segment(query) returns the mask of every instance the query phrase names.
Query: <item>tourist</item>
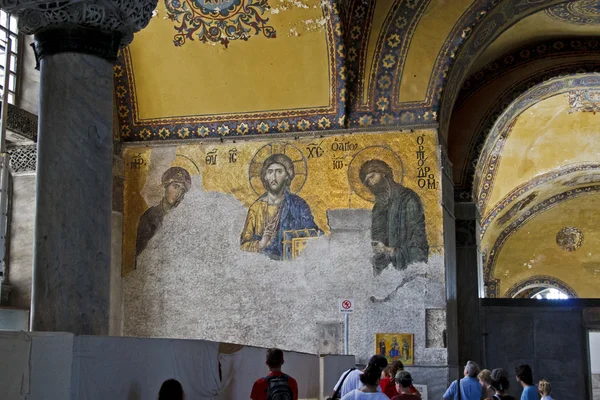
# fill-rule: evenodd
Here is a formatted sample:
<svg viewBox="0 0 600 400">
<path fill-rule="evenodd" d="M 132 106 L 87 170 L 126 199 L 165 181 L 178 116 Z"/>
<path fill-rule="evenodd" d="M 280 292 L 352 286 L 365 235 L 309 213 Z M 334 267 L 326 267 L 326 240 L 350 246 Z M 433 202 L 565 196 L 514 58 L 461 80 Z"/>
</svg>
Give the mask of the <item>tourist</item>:
<svg viewBox="0 0 600 400">
<path fill-rule="evenodd" d="M 521 396 L 521 400 L 538 400 L 539 398 L 537 389 L 533 382 L 532 370 L 530 366 L 525 364 L 521 364 L 515 368 L 516 380 L 522 385 L 523 389 Z"/>
<path fill-rule="evenodd" d="M 269 374 L 265 377 L 259 379 L 254 383 L 250 397 L 253 400 L 272 400 L 276 399 L 285 400 L 298 400 L 298 388 L 296 380 L 288 375 L 282 372 L 281 368 L 284 363 L 284 359 L 283 350 L 272 348 L 267 350 L 266 359 L 266 364 L 269 369 Z"/>
<path fill-rule="evenodd" d="M 469 360 L 463 370 L 464 378 L 452 382 L 452 383 L 444 394 L 443 397 L 444 400 L 458 399 L 465 400 L 480 400 L 482 393 L 482 389 L 481 385 L 477 379 L 480 369 L 478 365 Z M 458 395 L 460 390 L 460 396 Z"/>
<path fill-rule="evenodd" d="M 360 378 L 366 369 L 360 370 L 352 367 L 351 369 L 343 373 L 336 384 L 333 391 L 332 397 L 333 399 L 340 398 L 355 389 L 362 388 L 363 384 Z M 378 382 L 381 376 L 381 372 L 388 366 L 387 358 L 378 354 L 372 357 L 369 361 L 367 368 L 372 365 L 378 366 L 380 376 Z M 379 392 L 381 390 L 378 386 Z"/>
<path fill-rule="evenodd" d="M 479 373 L 477 377 L 482 387 L 484 397 L 492 397 L 495 393 L 494 389 L 491 386 L 491 371 L 487 369 L 484 369 Z"/>
<path fill-rule="evenodd" d="M 158 400 L 184 400 L 184 394 L 182 386 L 180 382 L 174 379 L 169 379 L 164 381 L 160 388 L 158 396 Z"/>
<path fill-rule="evenodd" d="M 398 395 L 399 393 L 397 390 L 397 382 L 395 382 L 395 377 L 399 371 L 403 371 L 404 369 L 403 363 L 398 360 L 392 362 L 384 372 L 385 376 L 380 381 L 380 385 L 382 392 L 386 394 L 390 399 Z M 417 389 L 411 384 L 410 387 L 411 393 L 416 395 L 421 396 Z"/>
<path fill-rule="evenodd" d="M 383 368 L 376 364 L 369 364 L 358 377 L 363 386 L 361 388 L 355 389 L 349 392 L 342 397 L 342 400 L 390 400 L 385 394 L 380 391 L 379 384 Z"/>
<path fill-rule="evenodd" d="M 541 397 L 541 400 L 552 400 L 554 399 L 550 396 L 551 390 L 551 386 L 549 382 L 544 379 L 543 379 L 539 381 L 538 388 L 539 393 Z"/>
<path fill-rule="evenodd" d="M 394 400 L 420 400 L 421 396 L 416 394 L 411 391 L 411 388 L 413 388 L 412 382 L 412 377 L 408 371 L 398 371 L 394 378 L 396 389 L 399 394 L 391 399 Z"/>
<path fill-rule="evenodd" d="M 486 397 L 486 400 L 516 400 L 515 398 L 509 395 L 505 394 L 509 387 L 509 383 L 508 374 L 504 369 L 499 368 L 493 370 L 490 375 L 490 379 L 491 381 L 490 385 L 494 392 L 494 394 L 490 396 Z"/>
</svg>

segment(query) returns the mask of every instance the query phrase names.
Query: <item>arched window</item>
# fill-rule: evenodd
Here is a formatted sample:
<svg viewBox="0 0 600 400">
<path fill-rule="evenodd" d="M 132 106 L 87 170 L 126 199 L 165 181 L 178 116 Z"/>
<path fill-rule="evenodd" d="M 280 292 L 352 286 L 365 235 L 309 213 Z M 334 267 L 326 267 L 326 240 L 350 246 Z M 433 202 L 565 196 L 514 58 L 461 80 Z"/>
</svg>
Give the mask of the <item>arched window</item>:
<svg viewBox="0 0 600 400">
<path fill-rule="evenodd" d="M 5 57 L 4 55 L 7 50 L 6 48 L 8 37 L 11 41 L 10 50 L 10 69 L 8 89 L 8 103 L 15 104 L 17 87 L 17 64 L 19 43 L 17 25 L 17 20 L 2 9 L 0 11 L 0 75 L 4 75 L 5 65 Z M 2 89 L 3 80 L 0 80 L 0 89 Z"/>
<path fill-rule="evenodd" d="M 570 298 L 570 296 L 562 291 L 556 288 L 552 287 L 548 287 L 540 291 L 532 296 L 532 298 L 537 299 L 551 299 L 553 300 L 566 299 Z"/>
</svg>

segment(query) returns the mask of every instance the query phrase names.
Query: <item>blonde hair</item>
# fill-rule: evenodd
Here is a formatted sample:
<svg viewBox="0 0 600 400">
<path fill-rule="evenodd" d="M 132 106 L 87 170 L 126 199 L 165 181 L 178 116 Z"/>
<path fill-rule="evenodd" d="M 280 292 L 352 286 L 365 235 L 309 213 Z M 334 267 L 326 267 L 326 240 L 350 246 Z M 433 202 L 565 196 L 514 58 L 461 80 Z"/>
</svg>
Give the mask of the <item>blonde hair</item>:
<svg viewBox="0 0 600 400">
<path fill-rule="evenodd" d="M 551 391 L 551 386 L 549 382 L 544 379 L 541 379 L 538 385 L 538 389 L 542 395 L 543 396 L 550 395 Z"/>
<path fill-rule="evenodd" d="M 491 371 L 487 369 L 483 369 L 478 375 L 477 378 L 481 381 L 485 382 L 486 384 L 491 385 L 492 381 L 491 376 Z"/>
</svg>

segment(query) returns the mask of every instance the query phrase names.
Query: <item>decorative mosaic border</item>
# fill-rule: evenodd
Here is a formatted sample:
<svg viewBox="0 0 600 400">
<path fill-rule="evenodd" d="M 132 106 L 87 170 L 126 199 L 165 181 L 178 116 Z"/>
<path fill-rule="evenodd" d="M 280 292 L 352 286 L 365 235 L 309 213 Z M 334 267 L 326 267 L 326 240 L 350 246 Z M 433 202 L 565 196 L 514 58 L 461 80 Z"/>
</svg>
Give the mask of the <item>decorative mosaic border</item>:
<svg viewBox="0 0 600 400">
<path fill-rule="evenodd" d="M 576 291 L 563 281 L 554 277 L 546 275 L 535 275 L 522 280 L 518 282 L 509 289 L 503 297 L 506 298 L 513 298 L 522 291 L 529 286 L 540 287 L 553 287 L 560 290 L 571 298 L 578 298 Z"/>
<path fill-rule="evenodd" d="M 440 127 L 442 132 L 447 132 L 456 98 L 472 64 L 488 45 L 505 30 L 519 20 L 536 12 L 560 3 L 565 0 L 542 0 L 513 2 L 492 0 L 491 4 L 496 6 L 488 12 L 475 29 L 470 32 L 468 39 L 456 53 L 456 59 L 449 72 L 441 101 L 440 116 Z"/>
<path fill-rule="evenodd" d="M 299 110 L 291 110 L 279 112 L 264 112 L 222 115 L 200 116 L 139 120 L 131 59 L 128 48 L 122 51 L 114 68 L 115 88 L 119 126 L 119 137 L 124 141 L 140 141 L 254 135 L 277 133 L 311 131 L 345 128 L 346 123 L 345 118 L 346 78 L 347 70 L 344 64 L 345 52 L 342 27 L 336 1 L 331 1 L 332 7 L 323 7 L 323 12 L 329 22 L 325 25 L 329 55 L 330 81 L 333 87 L 329 107 Z"/>
<path fill-rule="evenodd" d="M 552 79 L 536 86 L 524 93 L 507 108 L 494 125 L 486 139 L 479 161 L 475 175 L 473 187 L 477 192 L 476 197 L 478 209 L 483 210 L 487 204 L 489 195 L 493 190 L 495 178 L 500 161 L 503 148 L 512 130 L 511 128 L 516 122 L 520 114 L 534 104 L 542 100 L 579 88 L 600 87 L 600 74 L 585 74 Z"/>
<path fill-rule="evenodd" d="M 481 236 L 483 236 L 494 220 L 510 205 L 516 200 L 532 190 L 546 183 L 551 182 L 563 176 L 571 174 L 576 172 L 597 170 L 600 171 L 600 163 L 579 163 L 566 166 L 559 169 L 538 176 L 518 186 L 509 193 L 499 202 L 482 218 L 481 229 Z"/>
<path fill-rule="evenodd" d="M 411 0 L 402 2 L 403 7 L 398 7 L 388 15 L 388 21 L 393 13 L 395 23 L 388 23 L 382 30 L 374 60 L 375 70 L 380 72 L 371 76 L 369 91 L 367 95 L 369 107 L 353 105 L 349 117 L 349 127 L 367 127 L 374 126 L 424 124 L 437 126 L 439 104 L 447 73 L 453 63 L 455 54 L 468 37 L 474 26 L 482 21 L 483 17 L 496 4 L 498 0 L 489 0 L 476 2 L 465 12 L 454 26 L 438 55 L 430 77 L 425 100 L 421 102 L 401 102 L 399 94 L 406 54 L 415 28 L 421 17 L 421 12 L 429 5 L 429 1 Z M 358 92 L 362 97 L 362 91 Z"/>
<path fill-rule="evenodd" d="M 593 25 L 600 24 L 600 12 L 598 12 L 599 7 L 600 7 L 597 0 L 578 0 L 576 1 L 570 1 L 545 10 L 546 15 L 556 20 L 577 25 Z"/>
<path fill-rule="evenodd" d="M 538 215 L 546 211 L 551 209 L 564 202 L 586 194 L 593 194 L 600 191 L 600 185 L 593 185 L 585 187 L 569 190 L 551 197 L 535 205 L 523 213 L 519 218 L 504 229 L 490 250 L 489 255 L 484 256 L 483 262 L 484 284 L 487 288 L 487 297 L 494 298 L 499 297 L 499 287 L 500 279 L 494 277 L 494 272 L 495 266 L 502 248 L 508 239 L 517 232 L 528 222 Z"/>
<path fill-rule="evenodd" d="M 442 93 L 451 93 L 444 98 L 444 110 L 449 111 L 472 58 L 507 27 L 520 18 L 554 4 L 558 4 L 562 0 L 544 0 L 513 2 L 502 2 L 498 0 L 475 1 L 454 26 L 438 55 L 430 78 L 424 102 L 400 102 L 399 95 L 402 71 L 412 35 L 422 13 L 432 0 L 395 0 L 379 37 L 367 97 L 370 101 L 364 109 L 359 105 L 362 91 L 357 90 L 362 83 L 361 72 L 364 72 L 370 22 L 376 0 L 344 2 L 328 0 L 332 7 L 330 13 L 325 6 L 324 13 L 330 17 L 326 27 L 330 58 L 330 78 L 333 83 L 331 107 L 299 110 L 174 118 L 163 118 L 140 121 L 137 115 L 134 81 L 130 76 L 132 70 L 128 50 L 123 52 L 115 68 L 115 84 L 120 138 L 124 141 L 137 141 L 254 135 L 339 129 L 351 127 L 406 126 L 438 126 Z"/>
<path fill-rule="evenodd" d="M 368 47 L 368 41 L 372 25 L 373 14 L 375 10 L 376 0 L 365 0 L 361 1 L 350 1 L 346 8 L 347 15 L 343 17 L 346 23 L 344 31 L 344 37 L 347 50 L 346 55 L 346 65 L 348 70 L 347 83 L 347 113 L 350 114 L 350 110 L 358 106 L 362 93 L 362 89 L 364 81 L 361 77 L 363 76 L 366 65 L 366 55 Z"/>
</svg>

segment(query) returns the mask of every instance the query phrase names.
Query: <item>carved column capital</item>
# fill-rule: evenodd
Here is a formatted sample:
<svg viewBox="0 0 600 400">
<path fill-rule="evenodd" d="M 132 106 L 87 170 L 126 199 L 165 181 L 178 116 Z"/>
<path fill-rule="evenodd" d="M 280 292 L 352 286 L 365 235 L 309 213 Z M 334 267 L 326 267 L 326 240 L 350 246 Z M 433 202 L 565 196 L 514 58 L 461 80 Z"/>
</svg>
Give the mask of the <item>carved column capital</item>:
<svg viewBox="0 0 600 400">
<path fill-rule="evenodd" d="M 68 0 L 64 1 L 52 0 L 0 0 L 0 8 L 18 17 L 19 21 L 18 26 L 21 32 L 27 34 L 36 34 L 49 30 L 61 30 L 65 28 L 73 31 L 79 28 L 97 30 L 118 37 L 120 46 L 125 46 L 131 42 L 134 33 L 144 28 L 149 22 L 158 0 Z"/>
</svg>

